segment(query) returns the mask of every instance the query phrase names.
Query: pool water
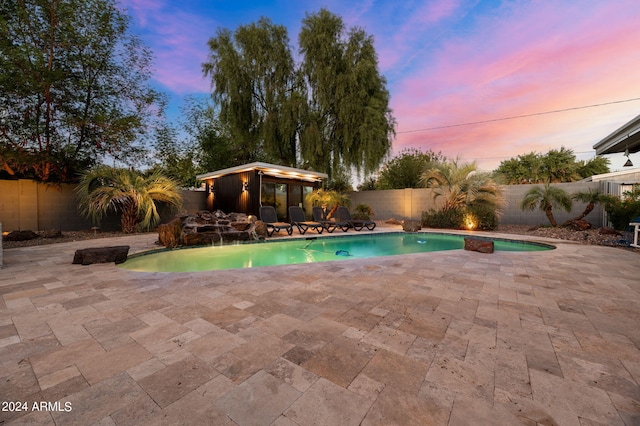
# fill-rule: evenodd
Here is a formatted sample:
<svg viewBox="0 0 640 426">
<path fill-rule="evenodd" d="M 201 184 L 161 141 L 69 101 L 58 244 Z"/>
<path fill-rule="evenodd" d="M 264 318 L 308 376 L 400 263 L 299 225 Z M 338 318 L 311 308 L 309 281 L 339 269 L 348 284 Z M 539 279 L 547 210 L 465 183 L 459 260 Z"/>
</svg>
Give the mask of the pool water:
<svg viewBox="0 0 640 426">
<path fill-rule="evenodd" d="M 131 257 L 119 266 L 128 270 L 144 272 L 189 272 L 232 269 L 343 260 L 460 249 L 464 249 L 464 236 L 460 235 L 423 233 L 381 233 L 352 236 L 318 237 L 259 243 L 253 243 L 160 251 Z M 537 251 L 553 249 L 553 246 L 515 241 L 493 239 L 495 251 Z"/>
</svg>

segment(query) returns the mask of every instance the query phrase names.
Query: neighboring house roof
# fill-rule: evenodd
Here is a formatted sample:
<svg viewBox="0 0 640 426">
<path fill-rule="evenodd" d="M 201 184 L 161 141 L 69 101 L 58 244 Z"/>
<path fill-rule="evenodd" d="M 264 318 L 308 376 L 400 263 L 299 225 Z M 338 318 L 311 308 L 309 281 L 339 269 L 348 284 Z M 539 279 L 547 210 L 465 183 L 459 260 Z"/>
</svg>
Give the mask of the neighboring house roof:
<svg viewBox="0 0 640 426">
<path fill-rule="evenodd" d="M 625 124 L 603 139 L 595 144 L 593 147 L 598 155 L 617 153 L 624 152 L 627 148 L 631 154 L 640 151 L 640 114 L 633 119 Z"/>
<path fill-rule="evenodd" d="M 590 182 L 605 181 L 620 182 L 629 184 L 640 183 L 640 168 L 625 170 L 602 174 L 594 175 L 589 177 L 582 180 L 582 182 Z"/>
<path fill-rule="evenodd" d="M 256 162 L 242 165 L 198 175 L 195 177 L 199 180 L 215 179 L 227 175 L 248 171 L 257 170 L 261 172 L 265 175 L 283 178 L 308 181 L 313 182 L 320 181 L 328 178 L 328 174 L 283 166 L 260 162 Z"/>
</svg>

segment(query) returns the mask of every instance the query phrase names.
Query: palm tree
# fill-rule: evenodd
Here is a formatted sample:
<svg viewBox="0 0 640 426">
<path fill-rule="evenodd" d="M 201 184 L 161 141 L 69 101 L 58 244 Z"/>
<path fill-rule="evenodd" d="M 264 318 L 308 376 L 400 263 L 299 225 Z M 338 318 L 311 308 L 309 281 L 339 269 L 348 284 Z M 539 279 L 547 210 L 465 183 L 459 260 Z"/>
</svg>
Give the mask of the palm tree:
<svg viewBox="0 0 640 426">
<path fill-rule="evenodd" d="M 484 204 L 496 210 L 502 206 L 503 201 L 500 188 L 487 172 L 478 172 L 476 162 L 461 164 L 456 161 L 438 162 L 432 167 L 422 173 L 421 182 L 425 187 L 434 189 L 434 199 L 441 197 L 445 199 L 441 211 L 455 210 L 475 204 Z"/>
<path fill-rule="evenodd" d="M 326 215 L 327 218 L 331 218 L 339 206 L 349 206 L 351 201 L 346 194 L 333 190 L 317 189 L 319 190 L 313 191 L 306 196 L 306 200 L 315 206 L 330 206 L 331 208 Z"/>
<path fill-rule="evenodd" d="M 95 221 L 100 221 L 108 211 L 117 211 L 121 213 L 122 232 L 131 233 L 139 229 L 148 229 L 158 223 L 159 219 L 156 203 L 165 203 L 174 208 L 179 208 L 182 203 L 182 198 L 177 184 L 174 180 L 167 178 L 156 171 L 147 177 L 133 170 L 104 166 L 99 166 L 82 175 L 80 183 L 76 189 L 80 202 L 81 213 Z"/>
<path fill-rule="evenodd" d="M 605 202 L 609 198 L 599 190 L 592 188 L 585 192 L 578 192 L 571 195 L 572 199 L 580 202 L 587 203 L 583 212 L 575 218 L 568 221 L 563 224 L 563 226 L 569 222 L 583 219 L 586 216 L 594 209 L 596 204 Z"/>
<path fill-rule="evenodd" d="M 552 211 L 554 207 L 563 209 L 568 212 L 571 210 L 572 202 L 571 198 L 564 190 L 546 183 L 544 187 L 537 186 L 530 189 L 525 195 L 520 206 L 522 210 L 533 210 L 537 207 L 544 212 L 552 226 L 557 227 L 558 225 L 553 215 Z"/>
</svg>

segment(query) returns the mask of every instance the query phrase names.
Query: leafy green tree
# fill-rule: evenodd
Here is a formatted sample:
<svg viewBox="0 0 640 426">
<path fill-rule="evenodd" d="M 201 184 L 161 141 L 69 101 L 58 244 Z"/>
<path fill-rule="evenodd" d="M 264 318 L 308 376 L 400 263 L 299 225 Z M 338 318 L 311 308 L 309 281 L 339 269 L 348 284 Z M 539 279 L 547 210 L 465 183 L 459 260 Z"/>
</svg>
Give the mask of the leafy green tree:
<svg viewBox="0 0 640 426">
<path fill-rule="evenodd" d="M 47 181 L 65 181 L 75 179 L 77 171 L 85 169 L 106 156 L 131 165 L 141 160 L 147 131 L 163 112 L 163 97 L 147 85 L 151 72 L 151 53 L 138 38 L 128 33 L 129 18 L 117 8 L 115 0 L 4 0 L 0 4 L 0 98 L 2 109 L 0 124 L 0 164 L 7 173 Z"/>
<path fill-rule="evenodd" d="M 560 208 L 568 212 L 571 210 L 572 204 L 571 197 L 562 189 L 551 185 L 547 182 L 543 187 L 537 186 L 530 189 L 525 195 L 520 206 L 522 210 L 527 210 L 532 211 L 537 207 L 544 212 L 552 226 L 557 227 L 558 225 L 553 215 L 553 208 Z"/>
<path fill-rule="evenodd" d="M 542 162 L 539 154 L 532 152 L 527 154 L 516 156 L 518 157 L 502 161 L 498 167 L 494 172 L 498 180 L 506 184 L 518 184 L 539 183 L 544 180 L 541 173 L 542 166 Z"/>
<path fill-rule="evenodd" d="M 558 150 L 551 149 L 544 155 L 533 152 L 502 161 L 494 172 L 497 179 L 506 184 L 526 184 L 552 182 L 550 183 L 570 182 L 586 178 L 596 174 L 609 173 L 609 160 L 603 157 L 596 157 L 588 161 L 577 161 L 572 150 L 562 147 Z"/>
<path fill-rule="evenodd" d="M 376 189 L 393 189 L 416 188 L 420 187 L 422 173 L 429 168 L 435 162 L 443 162 L 444 158 L 441 153 L 435 153 L 430 150 L 426 152 L 413 148 L 409 148 L 402 151 L 396 156 L 385 163 L 382 167 L 378 177 Z"/>
<path fill-rule="evenodd" d="M 182 118 L 181 124 L 189 139 L 183 143 L 196 154 L 194 160 L 197 164 L 198 174 L 221 169 L 264 159 L 254 150 L 250 151 L 244 150 L 233 142 L 230 131 L 222 122 L 219 116 L 219 112 L 205 99 L 188 96 L 182 109 Z"/>
<path fill-rule="evenodd" d="M 609 159 L 601 156 L 597 156 L 587 161 L 582 160 L 577 163 L 577 172 L 581 179 L 584 179 L 596 175 L 601 174 L 610 173 L 610 169 L 609 167 L 610 163 Z"/>
<path fill-rule="evenodd" d="M 542 165 L 542 175 L 544 180 L 551 183 L 570 182 L 581 179 L 577 172 L 577 167 L 576 158 L 572 150 L 562 147 L 558 150 L 552 149 L 547 152 L 547 154 L 541 157 Z"/>
<path fill-rule="evenodd" d="M 80 203 L 82 213 L 93 220 L 98 222 L 110 211 L 121 213 L 121 220 L 122 232 L 131 233 L 139 229 L 146 230 L 157 224 L 159 220 L 158 207 L 155 203 L 163 203 L 174 208 L 179 208 L 183 201 L 176 182 L 157 173 L 146 176 L 130 169 L 99 166 L 84 173 L 76 190 Z"/>
<path fill-rule="evenodd" d="M 391 148 L 391 140 L 395 133 L 395 121 L 389 108 L 389 94 L 386 88 L 386 80 L 378 71 L 377 57 L 372 38 L 359 28 L 346 29 L 342 19 L 322 8 L 318 13 L 305 15 L 299 37 L 300 52 L 303 57 L 301 70 L 308 92 L 308 104 L 304 114 L 300 136 L 301 156 L 312 168 L 332 174 L 338 167 L 355 168 L 357 172 L 364 171 L 365 175 L 376 170 Z"/>
<path fill-rule="evenodd" d="M 198 185 L 196 177 L 201 171 L 196 158 L 197 152 L 195 147 L 185 142 L 180 143 L 178 140 L 177 130 L 173 127 L 166 125 L 156 130 L 156 140 L 154 144 L 155 153 L 154 157 L 157 161 L 150 170 L 158 172 L 177 181 L 183 187 L 194 187 Z"/>
<path fill-rule="evenodd" d="M 203 66 L 204 74 L 211 78 L 214 87 L 213 98 L 220 106 L 220 118 L 228 127 L 232 138 L 242 151 L 248 152 L 263 150 L 268 158 L 287 166 L 296 166 L 297 150 L 296 145 L 300 111 L 304 101 L 303 85 L 295 68 L 293 57 L 289 48 L 289 40 L 286 27 L 273 24 L 268 18 L 261 18 L 257 23 L 241 26 L 233 33 L 226 29 L 219 30 L 216 36 L 209 40 L 210 55 L 208 61 Z"/>
</svg>

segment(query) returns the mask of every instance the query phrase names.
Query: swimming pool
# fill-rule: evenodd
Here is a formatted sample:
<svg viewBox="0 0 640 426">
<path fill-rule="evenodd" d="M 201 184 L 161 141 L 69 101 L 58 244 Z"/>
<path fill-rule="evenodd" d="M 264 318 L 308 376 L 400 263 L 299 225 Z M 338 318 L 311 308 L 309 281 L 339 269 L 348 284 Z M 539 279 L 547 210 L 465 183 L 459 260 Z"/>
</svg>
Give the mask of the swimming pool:
<svg viewBox="0 0 640 426">
<path fill-rule="evenodd" d="M 132 271 L 149 272 L 189 272 L 232 269 L 343 260 L 460 249 L 464 248 L 464 235 L 425 233 L 379 233 L 360 235 L 304 238 L 243 244 L 157 251 L 152 253 L 130 256 L 127 261 L 118 266 Z M 554 249 L 550 245 L 498 239 L 492 239 L 496 251 L 538 251 Z"/>
</svg>

